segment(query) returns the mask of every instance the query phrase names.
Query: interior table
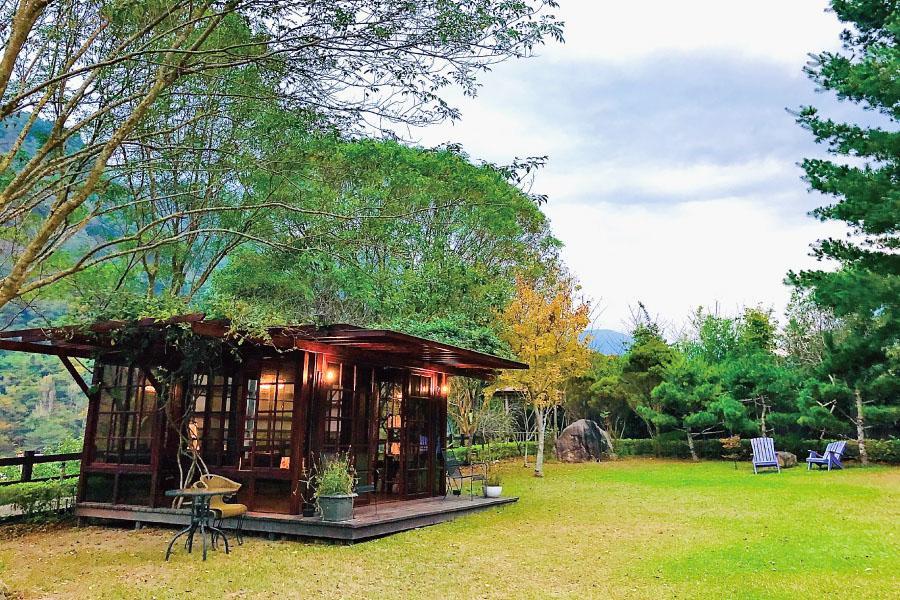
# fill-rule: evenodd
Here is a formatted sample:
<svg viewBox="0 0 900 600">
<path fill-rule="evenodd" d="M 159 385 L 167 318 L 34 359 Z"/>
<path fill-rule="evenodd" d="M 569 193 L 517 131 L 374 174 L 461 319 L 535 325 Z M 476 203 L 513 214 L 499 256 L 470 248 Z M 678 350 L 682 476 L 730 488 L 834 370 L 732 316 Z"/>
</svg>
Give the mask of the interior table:
<svg viewBox="0 0 900 600">
<path fill-rule="evenodd" d="M 205 561 L 207 556 L 207 534 L 211 536 L 211 545 L 215 546 L 216 537 L 221 536 L 224 541 L 226 555 L 229 553 L 229 547 L 228 538 L 222 530 L 213 526 L 215 516 L 210 507 L 210 502 L 213 497 L 232 493 L 231 490 L 224 489 L 216 490 L 197 488 L 182 488 L 184 489 L 167 490 L 164 495 L 175 498 L 180 497 L 190 499 L 191 506 L 190 524 L 176 534 L 168 545 L 165 560 L 168 560 L 175 542 L 182 536 L 186 536 L 186 547 L 189 554 L 192 550 L 193 540 L 195 534 L 199 528 L 202 539 L 203 560 Z"/>
</svg>

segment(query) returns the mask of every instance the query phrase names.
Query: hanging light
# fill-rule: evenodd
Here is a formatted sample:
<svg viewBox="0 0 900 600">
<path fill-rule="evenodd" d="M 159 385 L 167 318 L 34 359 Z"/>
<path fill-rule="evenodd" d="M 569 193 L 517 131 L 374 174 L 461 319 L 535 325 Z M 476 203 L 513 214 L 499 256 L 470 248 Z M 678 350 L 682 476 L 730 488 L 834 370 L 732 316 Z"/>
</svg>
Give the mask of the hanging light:
<svg viewBox="0 0 900 600">
<path fill-rule="evenodd" d="M 337 378 L 337 372 L 335 368 L 330 368 L 325 371 L 324 377 L 326 382 L 330 384 L 335 382 Z"/>
</svg>

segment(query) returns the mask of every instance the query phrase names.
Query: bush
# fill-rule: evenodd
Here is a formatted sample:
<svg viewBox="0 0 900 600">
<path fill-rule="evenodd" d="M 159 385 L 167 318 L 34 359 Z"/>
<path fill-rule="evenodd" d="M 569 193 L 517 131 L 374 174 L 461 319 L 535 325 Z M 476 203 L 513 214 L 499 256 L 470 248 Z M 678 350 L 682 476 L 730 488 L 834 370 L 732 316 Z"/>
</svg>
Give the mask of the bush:
<svg viewBox="0 0 900 600">
<path fill-rule="evenodd" d="M 530 457 L 535 456 L 537 451 L 537 444 L 534 440 L 526 443 L 512 442 L 505 442 L 493 443 L 489 446 L 482 444 L 472 445 L 473 455 L 473 459 L 482 460 L 499 460 L 523 456 L 526 449 Z M 463 447 L 449 449 L 449 452 L 459 461 L 465 461 L 467 453 L 467 448 Z M 552 441 L 548 438 L 545 443 L 545 458 L 551 457 L 555 454 Z"/>
<path fill-rule="evenodd" d="M 651 439 L 614 439 L 615 452 L 620 456 L 657 456 L 671 458 L 690 458 L 690 451 L 686 440 L 665 440 L 655 441 Z M 723 455 L 734 453 L 739 455 L 739 460 L 749 460 L 751 453 L 750 439 L 742 439 L 740 451 L 723 449 L 720 440 L 716 439 L 695 440 L 695 447 L 699 456 L 708 459 L 723 459 Z M 791 436 L 779 436 L 775 438 L 776 450 L 790 452 L 798 456 L 798 460 L 802 463 L 810 450 L 822 452 L 831 440 L 804 440 Z M 873 439 L 865 442 L 870 461 L 894 464 L 900 464 L 900 439 L 877 440 Z M 856 441 L 848 441 L 844 457 L 851 459 L 858 459 L 858 447 Z"/>
<path fill-rule="evenodd" d="M 353 491 L 356 474 L 347 454 L 339 454 L 333 457 L 325 457 L 313 479 L 316 497 L 350 495 Z"/>
<path fill-rule="evenodd" d="M 43 513 L 58 511 L 65 505 L 65 500 L 75 496 L 77 484 L 77 478 L 13 484 L 5 486 L 0 486 L 0 506 L 11 505 L 19 509 L 28 517 L 33 517 Z"/>
</svg>

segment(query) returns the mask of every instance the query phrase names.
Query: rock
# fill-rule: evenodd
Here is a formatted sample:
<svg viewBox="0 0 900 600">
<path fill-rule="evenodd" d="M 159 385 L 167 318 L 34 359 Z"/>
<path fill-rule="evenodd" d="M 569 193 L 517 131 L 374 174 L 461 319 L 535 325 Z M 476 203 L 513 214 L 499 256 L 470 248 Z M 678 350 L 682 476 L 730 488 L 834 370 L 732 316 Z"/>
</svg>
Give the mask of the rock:
<svg viewBox="0 0 900 600">
<path fill-rule="evenodd" d="M 603 450 L 607 445 L 604 440 L 606 435 L 596 422 L 584 419 L 580 419 L 567 427 L 561 432 L 555 443 L 556 456 L 558 460 L 570 463 L 592 461 L 600 461 Z"/>
<path fill-rule="evenodd" d="M 779 451 L 775 454 L 777 454 L 778 463 L 781 468 L 789 468 L 797 466 L 798 462 L 796 455 L 792 453 L 784 451 Z"/>
</svg>

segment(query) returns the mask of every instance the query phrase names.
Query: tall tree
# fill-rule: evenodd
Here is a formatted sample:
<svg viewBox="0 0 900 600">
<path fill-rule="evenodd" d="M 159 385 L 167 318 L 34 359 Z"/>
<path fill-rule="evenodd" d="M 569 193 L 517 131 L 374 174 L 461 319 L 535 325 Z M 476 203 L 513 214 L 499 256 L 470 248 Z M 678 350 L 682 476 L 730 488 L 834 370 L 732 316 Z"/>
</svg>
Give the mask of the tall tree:
<svg viewBox="0 0 900 600">
<path fill-rule="evenodd" d="M 854 103 L 877 116 L 867 125 L 837 122 L 821 115 L 815 107 L 802 107 L 797 119 L 837 160 L 807 159 L 802 163 L 810 188 L 834 200 L 812 212 L 818 219 L 844 221 L 852 233 L 845 239 L 822 239 L 812 247 L 817 259 L 838 261 L 838 270 L 811 270 L 788 274 L 789 281 L 809 293 L 816 303 L 831 310 L 844 323 L 845 333 L 831 338 L 824 367 L 826 381 L 850 390 L 855 407 L 851 420 L 859 443 L 861 462 L 867 463 L 865 442 L 868 417 L 896 414 L 900 378 L 896 358 L 900 344 L 900 236 L 900 132 L 896 126 L 900 111 L 900 88 L 896 85 L 900 69 L 900 51 L 897 44 L 900 33 L 900 5 L 894 0 L 832 0 L 832 10 L 848 28 L 842 33 L 843 51 L 817 54 L 805 71 L 821 90 L 834 92 L 839 99 Z"/>
<path fill-rule="evenodd" d="M 516 295 L 502 313 L 503 329 L 501 336 L 516 357 L 528 365 L 530 369 L 503 371 L 497 382 L 497 387 L 508 387 L 521 391 L 526 401 L 534 410 L 537 424 L 538 444 L 534 475 L 542 478 L 546 423 L 549 411 L 561 401 L 567 378 L 585 370 L 589 364 L 589 351 L 582 337 L 590 322 L 590 307 L 588 302 L 579 297 L 580 288 L 572 276 L 557 269 L 552 269 L 539 279 L 517 278 Z"/>
<path fill-rule="evenodd" d="M 456 328 L 489 327 L 513 294 L 515 272 L 539 273 L 546 261 L 554 256 L 558 243 L 549 233 L 549 225 L 535 198 L 516 187 L 516 170 L 471 162 L 466 156 L 451 148 L 421 149 L 390 141 L 319 138 L 282 150 L 280 174 L 259 187 L 272 191 L 267 197 L 302 207 L 303 212 L 285 211 L 272 226 L 271 239 L 281 245 L 295 245 L 304 251 L 300 254 L 251 243 L 213 278 L 208 303 L 231 308 L 249 303 L 284 323 L 317 319 L 405 329 L 419 322 L 442 321 Z"/>
<path fill-rule="evenodd" d="M 474 95 L 477 74 L 499 60 L 526 55 L 548 36 L 560 38 L 561 26 L 548 11 L 555 1 L 340 0 L 303 2 L 272 0 L 122 0 L 49 2 L 32 0 L 0 4 L 2 52 L 0 59 L 0 121 L 20 128 L 11 147 L 0 158 L 0 224 L 4 229 L 4 261 L 0 275 L 0 306 L 89 266 L 99 258 L 152 249 L 128 236 L 98 253 L 88 250 L 89 260 L 60 261 L 69 241 L 102 215 L 121 208 L 155 201 L 153 195 L 122 199 L 103 192 L 135 169 L 153 169 L 157 153 L 140 153 L 141 148 L 172 148 L 170 141 L 210 115 L 210 80 L 218 97 L 251 97 L 291 111 L 313 112 L 346 129 L 369 125 L 385 129 L 396 124 L 425 124 L 458 115 L 439 95 L 446 86 L 457 85 Z M 44 120 L 52 123 L 41 144 L 31 154 L 22 154 L 27 135 Z M 234 86 L 236 78 L 261 78 L 268 85 Z M 227 151 L 230 140 L 216 136 L 210 152 Z M 166 119 L 153 119 L 162 104 L 173 109 Z"/>
</svg>

